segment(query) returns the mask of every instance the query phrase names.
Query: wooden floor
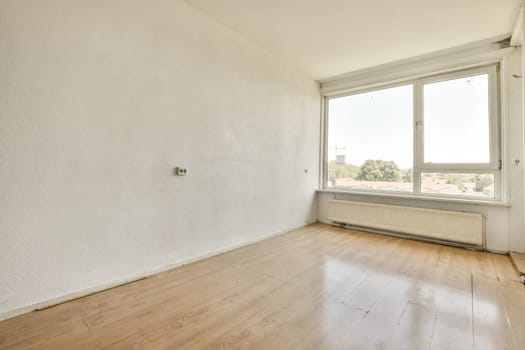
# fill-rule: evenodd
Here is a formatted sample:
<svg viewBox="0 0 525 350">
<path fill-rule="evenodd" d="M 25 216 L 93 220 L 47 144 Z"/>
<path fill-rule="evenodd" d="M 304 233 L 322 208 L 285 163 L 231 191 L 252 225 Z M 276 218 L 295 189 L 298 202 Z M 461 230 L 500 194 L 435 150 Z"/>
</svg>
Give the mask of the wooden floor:
<svg viewBox="0 0 525 350">
<path fill-rule="evenodd" d="M 0 349 L 360 349 L 512 349 L 525 350 L 525 289 L 508 257 L 340 229 L 322 225 L 313 225 L 259 243 L 147 278 L 143 280 L 37 312 L 0 322 Z"/>
</svg>

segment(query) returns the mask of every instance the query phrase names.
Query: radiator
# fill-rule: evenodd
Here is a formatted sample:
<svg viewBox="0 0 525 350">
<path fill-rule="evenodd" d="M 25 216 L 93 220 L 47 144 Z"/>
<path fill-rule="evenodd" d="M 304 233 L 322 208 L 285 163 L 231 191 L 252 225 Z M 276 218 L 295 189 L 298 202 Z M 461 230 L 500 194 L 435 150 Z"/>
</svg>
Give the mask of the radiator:
<svg viewBox="0 0 525 350">
<path fill-rule="evenodd" d="M 419 236 L 433 239 L 463 243 L 480 246 L 484 244 L 484 219 L 483 214 L 407 207 L 337 200 L 329 200 L 328 207 L 329 219 L 335 222 L 376 229 Z"/>
</svg>

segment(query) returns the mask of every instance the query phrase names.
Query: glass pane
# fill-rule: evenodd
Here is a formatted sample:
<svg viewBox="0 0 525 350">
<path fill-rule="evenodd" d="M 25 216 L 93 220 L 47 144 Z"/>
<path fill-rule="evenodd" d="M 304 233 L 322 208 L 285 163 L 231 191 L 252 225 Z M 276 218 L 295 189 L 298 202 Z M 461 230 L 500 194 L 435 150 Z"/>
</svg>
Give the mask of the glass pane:
<svg viewBox="0 0 525 350">
<path fill-rule="evenodd" d="M 488 74 L 479 75 L 428 84 L 424 85 L 424 163 L 489 163 L 490 159 Z"/>
<path fill-rule="evenodd" d="M 413 132 L 413 85 L 404 86 L 330 99 L 328 105 L 328 187 L 341 187 L 355 189 L 407 192 L 412 192 Z"/>
<path fill-rule="evenodd" d="M 422 173 L 421 176 L 421 193 L 455 195 L 484 197 L 491 198 L 495 197 L 495 174 L 476 174 L 454 173 Z"/>
</svg>

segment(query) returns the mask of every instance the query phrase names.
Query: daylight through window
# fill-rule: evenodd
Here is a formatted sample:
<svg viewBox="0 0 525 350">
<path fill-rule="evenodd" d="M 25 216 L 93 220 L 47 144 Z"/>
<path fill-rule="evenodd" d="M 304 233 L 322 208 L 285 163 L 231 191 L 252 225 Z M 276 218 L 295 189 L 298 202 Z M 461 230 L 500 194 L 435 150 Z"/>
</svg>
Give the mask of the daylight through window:
<svg viewBox="0 0 525 350">
<path fill-rule="evenodd" d="M 413 80 L 402 85 L 393 86 L 341 96 L 326 97 L 326 112 L 325 187 L 356 191 L 391 192 L 429 196 L 499 199 L 500 170 L 498 133 L 499 129 L 497 103 L 497 76 L 496 65 Z"/>
</svg>

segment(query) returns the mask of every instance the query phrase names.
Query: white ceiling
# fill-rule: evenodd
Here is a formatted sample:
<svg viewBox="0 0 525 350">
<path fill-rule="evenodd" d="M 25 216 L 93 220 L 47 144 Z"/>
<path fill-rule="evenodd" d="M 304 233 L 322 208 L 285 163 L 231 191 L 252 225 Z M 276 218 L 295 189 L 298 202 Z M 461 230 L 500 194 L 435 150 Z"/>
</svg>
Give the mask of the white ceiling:
<svg viewBox="0 0 525 350">
<path fill-rule="evenodd" d="M 511 32 L 522 0 L 185 0 L 192 6 L 206 13 L 277 56 L 293 63 L 316 79 L 322 79 L 360 69 L 468 43 Z"/>
</svg>

